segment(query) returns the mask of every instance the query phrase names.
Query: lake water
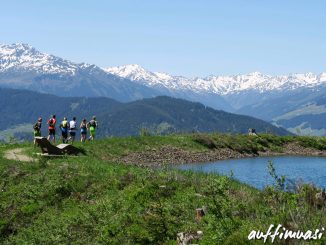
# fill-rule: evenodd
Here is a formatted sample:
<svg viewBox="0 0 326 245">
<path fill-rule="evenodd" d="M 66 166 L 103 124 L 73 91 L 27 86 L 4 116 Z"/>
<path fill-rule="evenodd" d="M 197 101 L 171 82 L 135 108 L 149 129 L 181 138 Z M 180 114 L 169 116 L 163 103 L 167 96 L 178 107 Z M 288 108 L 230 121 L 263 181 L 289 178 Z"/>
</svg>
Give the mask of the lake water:
<svg viewBox="0 0 326 245">
<path fill-rule="evenodd" d="M 234 178 L 242 182 L 246 183 L 259 189 L 261 189 L 268 185 L 275 183 L 269 173 L 268 168 L 268 161 L 271 160 L 276 170 L 277 176 L 285 175 L 289 183 L 299 182 L 312 183 L 319 187 L 326 188 L 326 157 L 313 157 L 291 156 L 280 156 L 276 157 L 262 157 L 239 159 L 233 159 L 207 163 L 187 164 L 178 166 L 179 169 L 213 173 L 217 173 L 229 176 L 232 170 Z"/>
</svg>

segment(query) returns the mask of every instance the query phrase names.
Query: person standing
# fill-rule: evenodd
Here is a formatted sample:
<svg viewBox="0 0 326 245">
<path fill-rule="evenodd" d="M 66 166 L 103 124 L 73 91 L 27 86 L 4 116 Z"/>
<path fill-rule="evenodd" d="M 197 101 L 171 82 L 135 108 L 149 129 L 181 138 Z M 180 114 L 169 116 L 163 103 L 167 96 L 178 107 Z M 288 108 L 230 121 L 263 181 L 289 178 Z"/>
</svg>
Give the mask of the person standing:
<svg viewBox="0 0 326 245">
<path fill-rule="evenodd" d="M 81 142 L 85 142 L 87 134 L 87 123 L 86 119 L 83 119 L 80 125 L 81 138 Z"/>
<path fill-rule="evenodd" d="M 68 122 L 66 117 L 63 118 L 65 119 L 61 122 L 60 127 L 60 128 L 62 135 L 62 141 L 63 143 L 67 143 L 68 139 L 67 141 L 68 135 Z"/>
<path fill-rule="evenodd" d="M 36 146 L 36 141 L 35 137 L 41 137 L 41 133 L 42 119 L 40 116 L 37 121 L 34 125 L 33 127 L 34 131 L 34 146 Z"/>
<path fill-rule="evenodd" d="M 56 115 L 52 115 L 50 119 L 49 119 L 47 123 L 48 125 L 48 135 L 47 139 L 50 141 L 52 137 L 53 141 L 54 144 L 55 142 L 56 126 Z"/>
<path fill-rule="evenodd" d="M 98 128 L 98 124 L 96 120 L 96 118 L 97 117 L 93 116 L 91 121 L 88 124 L 88 128 L 90 132 L 90 135 L 89 140 L 93 140 L 95 139 L 96 129 Z"/>
<path fill-rule="evenodd" d="M 74 142 L 76 134 L 76 127 L 77 123 L 76 121 L 76 117 L 72 117 L 74 118 L 69 122 L 69 132 L 70 136 L 68 140 L 71 140 L 72 144 Z"/>
</svg>

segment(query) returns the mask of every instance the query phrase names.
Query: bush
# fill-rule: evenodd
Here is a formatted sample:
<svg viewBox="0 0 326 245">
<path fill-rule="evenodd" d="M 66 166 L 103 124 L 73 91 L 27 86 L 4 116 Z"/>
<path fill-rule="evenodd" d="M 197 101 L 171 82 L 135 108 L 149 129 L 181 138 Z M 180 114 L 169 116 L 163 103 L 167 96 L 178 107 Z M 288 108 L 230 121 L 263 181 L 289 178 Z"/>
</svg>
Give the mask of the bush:
<svg viewBox="0 0 326 245">
<path fill-rule="evenodd" d="M 210 149 L 214 149 L 218 147 L 216 145 L 215 143 L 209 136 L 201 134 L 198 134 L 194 136 L 194 141 Z"/>
</svg>

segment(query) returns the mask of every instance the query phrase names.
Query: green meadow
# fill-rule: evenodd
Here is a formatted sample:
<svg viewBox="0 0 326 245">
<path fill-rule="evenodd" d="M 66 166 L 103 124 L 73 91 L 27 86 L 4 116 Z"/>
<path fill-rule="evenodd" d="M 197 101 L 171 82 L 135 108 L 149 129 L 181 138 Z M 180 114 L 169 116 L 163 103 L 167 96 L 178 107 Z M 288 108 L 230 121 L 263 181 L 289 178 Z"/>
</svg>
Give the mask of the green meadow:
<svg viewBox="0 0 326 245">
<path fill-rule="evenodd" d="M 177 233 L 191 234 L 201 230 L 203 234 L 201 239 L 192 243 L 207 244 L 263 244 L 262 241 L 249 241 L 248 236 L 251 230 L 267 231 L 270 224 L 281 224 L 289 230 L 306 230 L 320 228 L 326 224 L 325 205 L 316 199 L 317 188 L 304 184 L 294 192 L 283 191 L 280 177 L 274 172 L 275 184 L 261 191 L 236 181 L 230 176 L 223 176 L 176 170 L 162 164 L 159 168 L 137 166 L 137 161 L 132 164 L 125 164 L 119 159 L 131 153 L 142 153 L 160 149 L 167 145 L 190 153 L 217 151 L 224 148 L 230 149 L 241 154 L 258 154 L 262 152 L 286 153 L 286 144 L 296 144 L 308 149 L 322 151 L 326 150 L 326 138 L 264 135 L 257 137 L 250 137 L 245 135 L 197 134 L 154 136 L 146 136 L 119 138 L 111 138 L 75 145 L 84 149 L 87 155 L 76 157 L 45 158 L 34 155 L 40 150 L 29 144 L 0 144 L 0 244 L 177 244 Z M 24 154 L 33 157 L 33 161 L 8 160 L 4 157 L 9 150 L 23 148 Z M 273 244 L 300 244 L 295 240 L 289 241 L 279 240 Z M 200 207 L 206 211 L 202 218 L 196 217 L 196 211 Z M 309 242 L 309 244 L 319 244 L 326 243 L 326 235 L 321 240 Z"/>
</svg>

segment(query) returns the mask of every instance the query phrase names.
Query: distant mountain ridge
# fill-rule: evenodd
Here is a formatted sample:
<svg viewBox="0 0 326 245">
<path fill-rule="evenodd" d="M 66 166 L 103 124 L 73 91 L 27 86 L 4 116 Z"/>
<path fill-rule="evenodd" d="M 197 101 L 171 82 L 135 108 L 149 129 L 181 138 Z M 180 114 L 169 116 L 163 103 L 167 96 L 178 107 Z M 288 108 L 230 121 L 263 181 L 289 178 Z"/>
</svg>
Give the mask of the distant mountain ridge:
<svg viewBox="0 0 326 245">
<path fill-rule="evenodd" d="M 107 73 L 95 65 L 91 65 L 84 63 L 77 64 L 52 55 L 40 52 L 28 44 L 14 44 L 10 45 L 0 45 L 0 86 L 9 88 L 28 89 L 34 91 L 45 93 L 50 93 L 61 96 L 87 96 L 91 97 L 104 96 L 113 98 L 122 101 L 130 101 L 146 97 L 151 97 L 159 95 L 156 91 L 148 87 L 136 84 L 126 79 Z"/>
<path fill-rule="evenodd" d="M 223 107 L 228 111 L 240 114 L 248 115 L 271 122 L 275 125 L 281 126 L 296 134 L 305 135 L 326 135 L 326 124 L 324 123 L 326 118 L 326 100 L 322 99 L 326 97 L 326 73 L 322 73 L 318 75 L 312 73 L 277 76 L 271 76 L 256 72 L 245 75 L 227 76 L 211 76 L 204 78 L 195 78 L 191 79 L 179 76 L 173 76 L 163 73 L 148 71 L 138 65 L 128 65 L 124 66 L 107 68 L 106 71 L 112 74 L 129 79 L 138 83 L 149 87 L 172 91 L 195 91 L 199 94 L 206 94 L 209 101 L 214 99 L 214 95 L 220 96 L 229 104 L 229 108 Z M 217 107 L 202 100 L 201 100 L 202 103 Z"/>
<path fill-rule="evenodd" d="M 148 71 L 137 64 L 103 69 L 97 66 L 84 63 L 75 63 L 56 56 L 40 52 L 28 44 L 0 45 L 0 87 L 8 88 L 23 89 L 62 96 L 108 97 L 123 102 L 129 102 L 145 98 L 151 98 L 164 95 L 202 103 L 213 108 L 235 113 L 253 116 L 287 128 L 293 133 L 316 135 L 326 135 L 326 126 L 323 122 L 324 114 L 323 110 L 313 110 L 308 106 L 318 104 L 318 98 L 326 95 L 326 72 L 318 75 L 311 73 L 276 76 L 265 75 L 258 72 L 243 75 L 225 76 L 209 76 L 205 78 L 188 78 L 181 76 L 173 76 L 166 73 Z M 294 116 L 298 111 L 301 116 Z M 314 121 L 310 120 L 313 114 Z M 318 106 L 323 108 L 326 104 Z"/>
<path fill-rule="evenodd" d="M 10 45 L 0 44 L 0 64 L 1 84 L 16 85 L 24 83 L 28 86 L 32 82 L 28 79 L 21 81 L 12 81 L 4 82 L 4 78 L 10 79 L 10 75 L 15 75 L 12 73 L 22 73 L 42 75 L 52 75 L 51 79 L 65 80 L 65 76 L 72 78 L 79 75 L 99 77 L 107 79 L 106 83 L 110 83 L 109 79 L 115 80 L 121 82 L 128 82 L 130 86 L 136 82 L 139 85 L 144 85 L 148 88 L 162 88 L 173 91 L 191 91 L 197 93 L 213 93 L 219 95 L 230 95 L 240 93 L 244 91 L 257 91 L 261 93 L 272 91 L 294 90 L 300 88 L 314 88 L 322 85 L 326 85 L 326 73 L 321 73 L 317 75 L 312 73 L 283 75 L 279 76 L 273 76 L 267 75 L 257 72 L 241 75 L 225 76 L 209 76 L 205 78 L 188 78 L 181 76 L 173 76 L 166 73 L 158 72 L 151 72 L 136 64 L 116 67 L 111 67 L 103 69 L 95 65 L 84 63 L 75 63 L 56 56 L 40 52 L 28 44 L 17 43 Z M 40 83 L 43 76 L 38 77 Z M 73 87 L 73 82 L 78 83 L 74 81 L 69 85 Z M 81 80 L 86 79 L 83 76 Z"/>
<path fill-rule="evenodd" d="M 18 44 L 8 45 L 0 45 L 0 86 L 10 88 L 27 89 L 38 92 L 54 94 L 60 96 L 89 96 L 93 97 L 100 96 L 106 96 L 124 102 L 145 98 L 149 98 L 161 95 L 172 96 L 201 102 L 218 109 L 232 110 L 228 103 L 221 97 L 214 94 L 202 94 L 192 90 L 184 91 L 178 90 L 172 91 L 165 89 L 159 89 L 135 82 L 107 72 L 95 65 L 91 65 L 84 63 L 77 64 L 61 58 L 38 51 L 29 44 Z"/>
<path fill-rule="evenodd" d="M 34 71 L 40 74 L 57 74 L 59 73 L 69 75 L 75 75 L 78 71 L 78 69 L 84 68 L 91 67 L 91 65 L 83 63 L 79 64 L 74 63 L 55 56 L 40 52 L 28 44 L 16 43 L 17 44 L 8 45 L 0 44 L 0 72 L 21 71 Z"/>
<path fill-rule="evenodd" d="M 322 73 L 318 75 L 312 73 L 300 74 L 295 74 L 276 76 L 265 75 L 259 72 L 255 72 L 243 75 L 225 76 L 209 76 L 205 78 L 188 78 L 180 76 L 172 76 L 168 74 L 159 72 L 151 72 L 138 65 L 134 64 L 130 65 L 115 67 L 111 67 L 104 69 L 109 73 L 138 82 L 141 84 L 153 87 L 158 86 L 165 87 L 172 90 L 191 90 L 201 92 L 211 92 L 222 95 L 236 94 L 248 90 L 253 90 L 258 91 L 261 93 L 268 91 L 293 90 L 302 87 L 315 87 L 326 84 L 326 73 Z"/>
<path fill-rule="evenodd" d="M 0 118 L 0 141 L 1 139 L 1 132 L 8 130 L 15 133 L 18 138 L 32 137 L 32 125 L 40 115 L 43 117 L 43 134 L 46 134 L 46 121 L 51 114 L 56 114 L 59 122 L 65 116 L 69 118 L 76 116 L 79 123 L 83 117 L 89 119 L 96 114 L 100 126 L 98 130 L 99 136 L 118 136 L 139 135 L 141 128 L 146 128 L 149 132 L 157 134 L 162 134 L 182 132 L 210 132 L 215 131 L 233 133 L 246 133 L 249 127 L 256 128 L 258 132 L 269 132 L 281 135 L 290 134 L 285 130 L 274 126 L 264 121 L 254 118 L 215 110 L 198 103 L 188 101 L 164 96 L 125 103 L 118 102 L 112 99 L 101 97 L 97 98 L 75 97 L 61 97 L 24 90 L 10 89 L 0 88 L 0 114 L 4 116 Z M 24 132 L 19 131 L 23 128 Z"/>
</svg>

